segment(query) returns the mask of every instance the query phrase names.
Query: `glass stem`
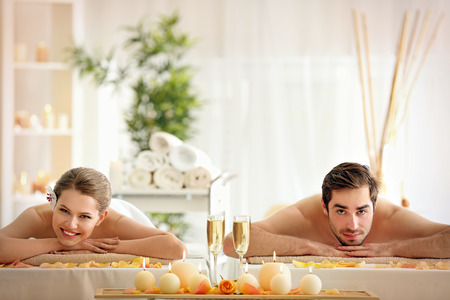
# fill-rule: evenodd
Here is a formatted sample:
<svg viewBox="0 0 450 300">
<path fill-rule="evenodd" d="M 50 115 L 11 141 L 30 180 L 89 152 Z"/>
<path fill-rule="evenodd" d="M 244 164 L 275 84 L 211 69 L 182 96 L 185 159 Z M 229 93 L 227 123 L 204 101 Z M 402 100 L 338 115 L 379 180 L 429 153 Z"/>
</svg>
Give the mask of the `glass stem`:
<svg viewBox="0 0 450 300">
<path fill-rule="evenodd" d="M 240 270 L 243 274 L 243 255 L 239 255 L 239 262 Z"/>
<path fill-rule="evenodd" d="M 214 285 L 218 284 L 219 281 L 217 279 L 217 255 L 214 255 Z"/>
</svg>

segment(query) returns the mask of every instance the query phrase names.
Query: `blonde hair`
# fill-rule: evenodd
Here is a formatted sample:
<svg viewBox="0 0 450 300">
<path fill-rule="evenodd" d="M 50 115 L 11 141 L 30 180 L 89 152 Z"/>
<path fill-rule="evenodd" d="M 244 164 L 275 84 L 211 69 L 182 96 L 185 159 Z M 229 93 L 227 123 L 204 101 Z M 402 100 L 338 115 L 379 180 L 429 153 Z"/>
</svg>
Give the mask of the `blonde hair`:
<svg viewBox="0 0 450 300">
<path fill-rule="evenodd" d="M 66 171 L 56 183 L 54 191 L 58 199 L 63 191 L 69 189 L 74 189 L 97 200 L 99 213 L 101 213 L 107 209 L 110 204 L 112 195 L 110 184 L 106 176 L 97 170 L 90 168 L 78 167 L 80 168 L 74 168 Z"/>
</svg>

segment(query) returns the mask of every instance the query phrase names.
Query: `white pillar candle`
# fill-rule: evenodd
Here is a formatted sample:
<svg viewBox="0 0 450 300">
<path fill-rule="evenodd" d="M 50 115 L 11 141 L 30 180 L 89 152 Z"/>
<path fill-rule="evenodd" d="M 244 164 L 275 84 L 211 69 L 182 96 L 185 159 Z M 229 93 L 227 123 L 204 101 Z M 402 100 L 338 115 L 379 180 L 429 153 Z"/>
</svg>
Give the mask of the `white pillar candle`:
<svg viewBox="0 0 450 300">
<path fill-rule="evenodd" d="M 29 194 L 30 194 L 32 189 L 31 184 L 28 177 L 28 173 L 24 171 L 22 171 L 19 178 L 18 185 L 16 191 L 24 195 Z"/>
<path fill-rule="evenodd" d="M 15 52 L 14 54 L 16 63 L 17 62 L 25 62 L 27 59 L 27 48 L 26 44 L 22 43 L 16 43 L 15 46 Z"/>
<path fill-rule="evenodd" d="M 179 277 L 180 281 L 180 287 L 183 288 L 189 287 L 188 286 L 190 278 L 196 274 L 200 273 L 199 272 L 198 268 L 192 263 L 188 262 L 185 261 L 185 252 L 183 252 L 183 259 L 184 260 L 175 262 L 172 267 L 172 273 L 173 273 Z"/>
<path fill-rule="evenodd" d="M 280 267 L 281 269 L 281 274 L 283 274 L 288 275 L 290 279 L 291 278 L 291 274 L 289 268 L 285 265 L 281 263 L 276 263 L 276 255 L 274 251 L 274 262 L 272 263 L 264 263 L 261 268 L 258 275 L 259 279 L 260 286 L 266 291 L 270 291 L 271 290 L 270 286 L 270 282 L 273 276 L 280 274 Z"/>
<path fill-rule="evenodd" d="M 159 287 L 162 293 L 169 294 L 173 294 L 177 293 L 180 288 L 181 285 L 180 280 L 177 275 L 173 274 L 171 271 L 171 265 L 169 262 L 169 268 L 168 273 L 167 273 L 162 276 L 161 277 L 159 281 Z"/>
<path fill-rule="evenodd" d="M 51 105 L 47 104 L 44 108 L 44 127 L 47 128 L 54 128 L 55 126 L 55 114 L 53 109 Z"/>
<path fill-rule="evenodd" d="M 64 113 L 60 113 L 59 115 L 58 113 L 58 128 L 64 130 L 69 128 L 69 119 L 68 115 Z"/>
<path fill-rule="evenodd" d="M 109 176 L 112 192 L 117 191 L 121 189 L 122 188 L 123 180 L 123 163 L 119 160 L 112 160 L 114 161 L 110 161 L 109 170 Z"/>
<path fill-rule="evenodd" d="M 300 288 L 305 294 L 310 295 L 315 295 L 319 293 L 322 287 L 322 283 L 320 279 L 317 275 L 313 274 L 312 273 L 312 269 L 310 265 L 309 270 L 310 274 L 303 276 L 301 280 L 300 281 Z"/>
<path fill-rule="evenodd" d="M 36 61 L 39 62 L 47 62 L 48 60 L 48 55 L 49 51 L 48 47 L 44 42 L 40 42 L 37 47 L 36 50 Z"/>
<path fill-rule="evenodd" d="M 143 291 L 154 286 L 155 286 L 155 284 L 156 280 L 154 276 L 151 272 L 142 270 L 135 276 L 134 281 L 134 282 L 136 289 Z"/>
</svg>

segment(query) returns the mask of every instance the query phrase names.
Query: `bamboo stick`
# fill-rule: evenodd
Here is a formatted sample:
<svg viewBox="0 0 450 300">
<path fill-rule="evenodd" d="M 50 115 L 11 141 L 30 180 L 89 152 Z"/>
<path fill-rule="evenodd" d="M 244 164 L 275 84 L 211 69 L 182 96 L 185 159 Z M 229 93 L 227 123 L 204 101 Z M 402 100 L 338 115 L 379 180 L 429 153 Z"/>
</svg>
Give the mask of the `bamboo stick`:
<svg viewBox="0 0 450 300">
<path fill-rule="evenodd" d="M 383 156 L 383 149 L 388 139 L 389 133 L 392 129 L 391 127 L 396 108 L 396 95 L 399 78 L 399 71 L 403 61 L 404 53 L 405 36 L 409 23 L 410 13 L 406 11 L 403 23 L 403 27 L 398 46 L 397 51 L 397 59 L 395 68 L 394 73 L 390 99 L 383 130 L 379 151 L 378 170 L 381 172 Z M 377 174 L 380 176 L 382 174 Z"/>
<path fill-rule="evenodd" d="M 424 64 L 431 47 L 435 40 L 440 27 L 444 19 L 445 15 L 444 13 L 441 13 L 434 30 L 433 33 L 428 42 L 424 52 L 423 53 L 419 66 L 414 76 L 414 78 L 408 90 L 406 97 L 405 112 L 402 117 L 401 121 L 402 123 L 406 115 L 406 112 L 408 109 L 409 104 L 412 91 L 419 76 L 421 70 Z"/>
<path fill-rule="evenodd" d="M 372 150 L 374 153 L 375 167 L 376 169 L 376 163 L 379 159 L 378 160 L 377 141 L 376 135 L 375 114 L 374 110 L 373 89 L 371 71 L 370 57 L 369 46 L 368 31 L 366 15 L 364 12 L 362 15 L 363 29 L 365 45 L 367 73 L 367 77 L 369 92 L 369 99 L 371 115 L 372 142 Z"/>
<path fill-rule="evenodd" d="M 355 9 L 353 11 L 353 18 L 355 33 L 357 48 L 358 58 L 358 62 L 360 78 L 362 94 L 363 104 L 363 112 L 365 129 L 366 139 L 368 149 L 370 165 L 372 169 L 375 168 L 376 164 L 372 151 L 373 147 L 370 136 L 369 131 L 369 125 L 367 116 L 366 99 L 366 89 L 364 81 L 363 63 L 362 54 L 360 35 L 359 29 L 358 14 Z"/>
<path fill-rule="evenodd" d="M 403 94 L 402 94 L 404 101 L 403 110 L 402 108 L 403 115 L 399 119 L 396 126 L 399 127 L 403 121 L 405 117 L 408 105 L 408 98 L 407 94 L 408 86 L 410 86 L 410 82 L 412 74 L 413 74 L 415 69 L 416 69 L 417 59 L 421 51 L 424 40 L 427 30 L 431 13 L 428 9 L 424 18 L 418 38 L 417 42 L 414 48 L 413 55 L 411 62 L 405 77 L 402 83 L 402 88 Z"/>
<path fill-rule="evenodd" d="M 420 11 L 418 10 L 417 9 L 414 20 L 411 34 L 408 40 L 408 48 L 407 46 L 405 61 L 403 71 L 403 84 L 408 76 L 406 75 L 409 74 L 410 69 L 410 65 L 412 53 L 415 53 L 415 49 L 418 49 L 415 47 L 413 47 L 418 28 L 420 16 Z"/>
</svg>

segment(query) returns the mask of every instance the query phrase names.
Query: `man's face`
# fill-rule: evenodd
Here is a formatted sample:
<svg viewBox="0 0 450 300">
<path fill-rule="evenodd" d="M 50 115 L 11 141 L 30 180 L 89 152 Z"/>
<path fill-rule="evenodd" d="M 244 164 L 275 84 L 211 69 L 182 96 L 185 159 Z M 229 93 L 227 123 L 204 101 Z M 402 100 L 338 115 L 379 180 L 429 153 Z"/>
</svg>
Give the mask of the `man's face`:
<svg viewBox="0 0 450 300">
<path fill-rule="evenodd" d="M 354 189 L 348 188 L 332 191 L 331 199 L 328 205 L 328 213 L 323 203 L 324 212 L 328 215 L 330 228 L 335 236 L 340 241 L 342 245 L 352 246 L 361 245 L 369 233 L 373 222 L 374 207 L 370 198 L 370 193 L 368 185 L 363 187 Z"/>
</svg>

